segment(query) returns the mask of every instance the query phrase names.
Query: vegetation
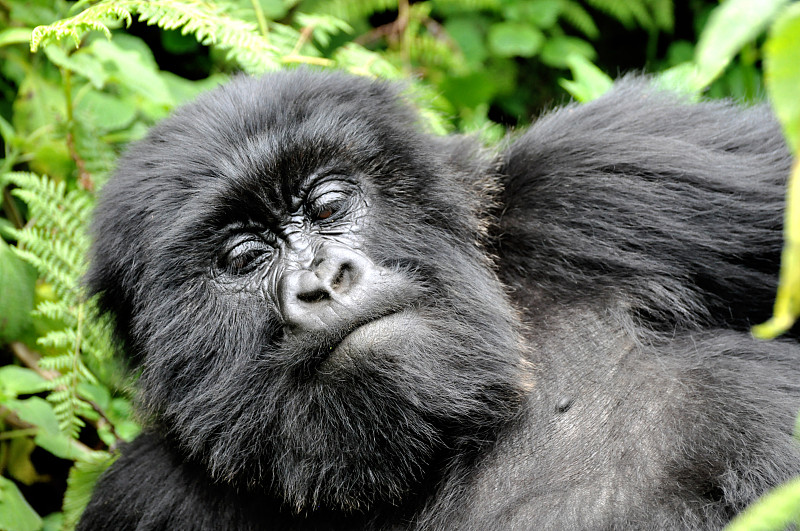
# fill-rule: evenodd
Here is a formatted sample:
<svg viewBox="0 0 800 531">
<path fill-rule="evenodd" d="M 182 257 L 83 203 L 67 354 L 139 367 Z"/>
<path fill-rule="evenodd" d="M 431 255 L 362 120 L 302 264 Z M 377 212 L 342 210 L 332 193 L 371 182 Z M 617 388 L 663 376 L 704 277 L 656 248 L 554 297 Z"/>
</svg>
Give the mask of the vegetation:
<svg viewBox="0 0 800 531">
<path fill-rule="evenodd" d="M 698 95 L 754 100 L 766 90 L 796 154 L 800 145 L 800 5 L 783 0 L 691 0 L 686 8 L 663 0 L 233 0 L 0 0 L 0 188 L 3 194 L 0 227 L 0 528 L 15 531 L 74 528 L 98 475 L 111 463 L 118 443 L 135 438 L 139 428 L 131 408 L 130 382 L 114 360 L 108 322 L 97 315 L 93 301 L 85 298 L 81 284 L 88 244 L 87 228 L 95 195 L 108 177 L 118 152 L 178 105 L 241 70 L 251 74 L 300 65 L 346 70 L 359 75 L 409 80 L 409 95 L 417 100 L 432 131 L 443 133 L 455 130 L 478 134 L 488 142 L 496 141 L 507 128 L 523 124 L 546 106 L 573 97 L 584 102 L 601 94 L 620 70 L 635 68 L 658 72 L 661 80 Z M 757 331 L 767 337 L 789 328 L 800 310 L 800 169 L 795 167 L 787 226 L 787 244 L 775 318 Z M 792 483 L 731 528 L 780 528 L 800 515 L 800 488 Z"/>
</svg>

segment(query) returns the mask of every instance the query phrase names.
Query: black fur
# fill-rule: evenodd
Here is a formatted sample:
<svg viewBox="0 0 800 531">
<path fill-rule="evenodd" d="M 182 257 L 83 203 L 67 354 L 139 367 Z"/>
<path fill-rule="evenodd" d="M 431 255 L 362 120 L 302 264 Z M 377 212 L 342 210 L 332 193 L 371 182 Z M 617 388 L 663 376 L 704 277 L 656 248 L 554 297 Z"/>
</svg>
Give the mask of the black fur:
<svg viewBox="0 0 800 531">
<path fill-rule="evenodd" d="M 498 155 L 482 151 L 469 137 L 436 138 L 419 131 L 414 113 L 391 84 L 301 70 L 252 79 L 241 77 L 181 109 L 128 151 L 101 197 L 94 224 L 95 244 L 88 284 L 116 319 L 117 334 L 131 366 L 139 369 L 139 407 L 149 426 L 101 479 L 80 529 L 511 529 L 718 528 L 761 493 L 800 472 L 800 452 L 791 432 L 800 402 L 800 350 L 793 339 L 762 343 L 751 338 L 747 327 L 769 315 L 780 251 L 783 186 L 791 162 L 773 118 L 764 107 L 742 108 L 725 102 L 690 104 L 635 77 L 622 80 L 604 97 L 588 105 L 564 107 L 543 117 Z M 283 301 L 283 279 L 293 271 L 279 242 L 266 258 L 226 274 L 223 229 L 232 223 L 280 234 L 289 225 L 319 241 L 317 254 L 343 252 L 358 268 L 358 303 L 331 317 L 293 322 Z M 342 174 L 353 190 L 336 226 L 297 211 L 303 181 L 318 174 Z M 375 314 L 394 316 L 368 327 Z"/>
</svg>

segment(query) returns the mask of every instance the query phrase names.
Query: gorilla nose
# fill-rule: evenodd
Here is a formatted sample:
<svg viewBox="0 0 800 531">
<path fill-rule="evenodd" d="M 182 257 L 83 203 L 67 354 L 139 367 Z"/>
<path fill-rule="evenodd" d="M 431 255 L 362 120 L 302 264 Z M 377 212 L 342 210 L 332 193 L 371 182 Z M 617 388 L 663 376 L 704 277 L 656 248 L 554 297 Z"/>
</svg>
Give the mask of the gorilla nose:
<svg viewBox="0 0 800 531">
<path fill-rule="evenodd" d="M 279 303 L 287 328 L 293 331 L 317 331 L 346 322 L 352 313 L 359 286 L 364 277 L 365 270 L 368 266 L 367 260 L 351 250 L 344 248 L 322 249 L 310 267 L 286 272 L 280 282 L 278 295 Z"/>
</svg>

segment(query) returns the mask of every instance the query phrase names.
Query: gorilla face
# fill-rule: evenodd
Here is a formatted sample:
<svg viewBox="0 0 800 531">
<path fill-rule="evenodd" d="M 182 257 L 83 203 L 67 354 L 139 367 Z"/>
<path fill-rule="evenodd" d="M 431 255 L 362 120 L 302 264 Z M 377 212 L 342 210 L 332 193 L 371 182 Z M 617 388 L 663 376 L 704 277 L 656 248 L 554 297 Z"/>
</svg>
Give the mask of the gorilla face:
<svg viewBox="0 0 800 531">
<path fill-rule="evenodd" d="M 492 183 L 471 183 L 454 159 L 452 144 L 418 133 L 412 111 L 399 105 L 391 87 L 367 80 L 295 72 L 256 79 L 241 78 L 209 94 L 164 121 L 122 159 L 115 179 L 104 188 L 96 216 L 94 258 L 88 281 L 103 309 L 117 316 L 116 328 L 133 365 L 140 367 L 140 407 L 216 478 L 256 490 L 270 490 L 298 511 L 318 506 L 354 510 L 397 500 L 449 455 L 478 447 L 516 411 L 521 397 L 519 324 L 481 244 L 485 223 L 475 214 L 488 208 L 478 190 Z"/>
</svg>

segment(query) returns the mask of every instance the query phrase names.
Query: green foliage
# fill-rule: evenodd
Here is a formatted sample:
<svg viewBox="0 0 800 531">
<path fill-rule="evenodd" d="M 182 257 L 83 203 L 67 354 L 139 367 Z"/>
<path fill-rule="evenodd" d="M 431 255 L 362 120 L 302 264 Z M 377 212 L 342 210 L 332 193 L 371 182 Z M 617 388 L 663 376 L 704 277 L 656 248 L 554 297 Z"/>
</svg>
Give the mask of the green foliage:
<svg viewBox="0 0 800 531">
<path fill-rule="evenodd" d="M 745 511 L 740 514 L 726 526 L 725 531 L 779 531 L 800 525 L 800 477 L 787 483 L 771 492 Z"/>
<path fill-rule="evenodd" d="M 3 304 L 0 308 L 0 341 L 4 342 L 21 336 L 31 325 L 30 313 L 33 308 L 36 273 L 32 267 L 13 253 L 12 247 L 0 239 L 0 291 L 3 295 Z"/>
<path fill-rule="evenodd" d="M 698 87 L 704 87 L 718 77 L 744 45 L 750 42 L 765 30 L 788 0 L 728 0 L 711 14 L 707 25 L 698 43 L 695 55 L 695 61 L 697 68 L 697 76 L 694 81 Z"/>
<path fill-rule="evenodd" d="M 573 74 L 574 80 L 560 80 L 562 85 L 577 101 L 584 102 L 590 101 L 599 97 L 604 93 L 611 88 L 613 80 L 585 58 L 579 55 L 574 55 L 567 58 L 567 61 Z"/>
<path fill-rule="evenodd" d="M 80 279 L 86 269 L 87 227 L 96 192 L 102 188 L 121 149 L 181 103 L 222 82 L 236 70 L 255 73 L 301 65 L 345 70 L 363 76 L 408 80 L 406 96 L 421 109 L 423 126 L 435 133 L 470 132 L 491 143 L 504 136 L 504 125 L 522 123 L 554 99 L 564 99 L 564 90 L 580 101 L 592 100 L 610 87 L 611 78 L 597 65 L 599 43 L 615 31 L 639 30 L 651 47 L 675 26 L 672 0 L 327 0 L 2 0 L 0 10 L 0 114 L 2 212 L 0 216 L 0 344 L 9 361 L 0 370 L 0 467 L 0 529 L 73 528 L 99 475 L 113 459 L 114 447 L 138 434 L 124 373 L 113 359 L 108 320 L 97 315 L 94 302 L 85 298 Z M 797 136 L 797 5 L 785 7 L 785 1 L 729 0 L 718 7 L 716 0 L 693 1 L 698 29 L 709 23 L 697 48 L 689 41 L 673 42 L 666 58 L 651 57 L 659 68 L 674 67 L 663 79 L 698 92 L 710 84 L 709 94 L 751 97 L 761 88 L 759 32 L 777 20 L 767 43 L 767 86 L 790 138 Z M 33 455 L 36 448 L 73 462 L 61 512 L 44 515 L 42 500 L 25 499 L 17 486 L 49 481 L 50 470 L 39 471 Z M 199 57 L 204 69 L 190 78 L 180 68 Z M 141 37 L 144 25 L 158 27 L 157 38 Z M 81 440 L 98 441 L 91 450 Z M 613 57 L 604 59 L 616 71 Z"/>
<path fill-rule="evenodd" d="M 64 528 L 71 529 L 76 526 L 91 497 L 94 486 L 101 474 L 115 461 L 116 457 L 104 452 L 95 452 L 84 459 L 77 461 L 70 471 L 68 482 L 68 489 L 65 495 L 63 507 L 64 515 Z"/>
<path fill-rule="evenodd" d="M 27 502 L 14 482 L 4 477 L 0 476 L 0 528 L 10 531 L 36 531 L 42 528 L 42 519 Z"/>
</svg>

